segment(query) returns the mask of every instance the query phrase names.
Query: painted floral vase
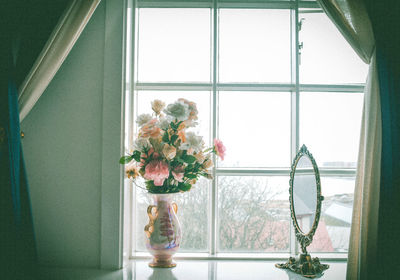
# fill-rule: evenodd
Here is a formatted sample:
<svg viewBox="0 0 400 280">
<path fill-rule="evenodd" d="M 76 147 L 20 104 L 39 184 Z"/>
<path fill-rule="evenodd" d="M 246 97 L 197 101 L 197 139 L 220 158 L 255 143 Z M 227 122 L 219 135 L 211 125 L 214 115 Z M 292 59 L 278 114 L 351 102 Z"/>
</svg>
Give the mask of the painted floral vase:
<svg viewBox="0 0 400 280">
<path fill-rule="evenodd" d="M 181 241 L 181 227 L 177 215 L 177 204 L 172 201 L 172 194 L 152 194 L 154 204 L 147 207 L 147 213 L 149 217 L 149 222 L 144 228 L 146 240 L 146 248 L 153 255 L 153 260 L 149 264 L 150 267 L 159 267 L 168 268 L 177 266 L 172 260 L 172 256 L 178 251 Z"/>
</svg>

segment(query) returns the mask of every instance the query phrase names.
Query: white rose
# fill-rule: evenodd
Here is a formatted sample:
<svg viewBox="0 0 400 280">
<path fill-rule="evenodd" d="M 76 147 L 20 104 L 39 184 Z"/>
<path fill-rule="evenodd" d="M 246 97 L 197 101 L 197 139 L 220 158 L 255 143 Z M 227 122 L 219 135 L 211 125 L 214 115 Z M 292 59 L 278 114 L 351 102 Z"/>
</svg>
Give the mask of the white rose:
<svg viewBox="0 0 400 280">
<path fill-rule="evenodd" d="M 139 126 L 142 126 L 147 123 L 152 119 L 152 116 L 149 114 L 142 114 L 138 116 L 136 121 Z"/>
<path fill-rule="evenodd" d="M 178 101 L 176 102 L 168 105 L 164 112 L 165 113 L 169 116 L 171 116 L 179 121 L 183 121 L 187 119 L 188 119 L 190 113 L 189 106 L 182 102 Z"/>
<path fill-rule="evenodd" d="M 185 121 L 186 127 L 190 128 L 188 127 L 194 127 L 198 125 L 198 122 L 196 122 L 192 120 L 188 119 L 190 120 Z"/>
<path fill-rule="evenodd" d="M 148 139 L 147 138 L 143 138 L 139 137 L 141 138 L 136 139 L 134 143 L 134 147 L 136 150 L 143 151 L 146 149 L 152 148 L 151 147 L 151 145 Z"/>
<path fill-rule="evenodd" d="M 167 118 L 161 118 L 159 123 L 158 126 L 159 128 L 163 130 L 167 130 L 171 121 Z"/>
<path fill-rule="evenodd" d="M 201 136 L 197 136 L 194 132 L 187 132 L 186 135 L 186 141 L 180 145 L 180 149 L 182 150 L 186 150 L 193 149 L 194 152 L 199 152 L 203 149 L 204 143 Z"/>
</svg>

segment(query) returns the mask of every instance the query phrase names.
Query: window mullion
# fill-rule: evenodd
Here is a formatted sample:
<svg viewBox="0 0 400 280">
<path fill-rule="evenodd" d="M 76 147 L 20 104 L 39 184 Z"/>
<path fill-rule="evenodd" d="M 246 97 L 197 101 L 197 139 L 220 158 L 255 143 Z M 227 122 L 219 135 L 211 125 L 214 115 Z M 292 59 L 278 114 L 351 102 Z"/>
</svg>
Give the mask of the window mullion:
<svg viewBox="0 0 400 280">
<path fill-rule="evenodd" d="M 293 83 L 281 83 L 283 84 L 275 83 L 259 83 L 255 84 L 247 83 L 216 83 L 216 91 L 242 91 L 265 92 L 265 91 L 272 92 L 278 92 L 296 91 L 295 76 L 295 69 L 293 69 Z M 151 82 L 153 83 L 143 82 L 136 82 L 133 89 L 142 91 L 145 90 L 158 90 L 162 91 L 175 90 L 200 91 L 213 91 L 213 83 L 189 83 L 185 82 L 179 83 Z M 316 92 L 328 93 L 331 92 L 356 93 L 362 93 L 364 90 L 364 85 L 362 84 L 298 84 L 299 91 Z M 127 88 L 131 87 L 131 82 L 125 84 Z"/>
<path fill-rule="evenodd" d="M 212 47 L 212 58 L 213 56 L 212 65 L 212 119 L 212 139 L 210 140 L 217 138 L 217 100 L 218 102 L 217 89 L 216 85 L 217 83 L 218 59 L 218 35 L 219 37 L 218 28 L 218 17 L 217 0 L 213 0 L 212 19 Z M 213 171 L 214 178 L 211 185 L 210 200 L 211 215 L 210 216 L 210 234 L 209 251 L 211 255 L 215 255 L 217 252 L 217 241 L 218 235 L 217 222 L 218 218 L 217 217 L 218 213 L 217 212 L 218 208 L 217 206 L 218 200 L 217 181 L 215 169 L 215 165 Z M 216 158 L 213 154 L 213 160 L 215 164 Z"/>
<path fill-rule="evenodd" d="M 128 1 L 128 5 L 131 9 L 130 14 L 130 22 L 127 24 L 130 24 L 130 33 L 128 38 L 131 40 L 130 45 L 131 49 L 129 50 L 131 54 L 130 60 L 128 63 L 130 68 L 129 87 L 129 104 L 128 119 L 129 123 L 128 134 L 128 144 L 126 148 L 130 149 L 129 148 L 133 146 L 134 133 L 135 129 L 134 124 L 135 124 L 134 119 L 135 111 L 134 106 L 136 103 L 136 95 L 134 91 L 135 75 L 136 70 L 137 72 L 136 55 L 136 51 L 137 17 L 136 2 L 137 1 L 133 0 Z M 130 198 L 129 199 L 130 203 L 129 230 L 129 238 L 128 236 L 129 244 L 129 256 L 132 257 L 136 252 L 136 188 L 133 187 L 133 182 L 129 180 L 129 185 L 128 189 Z"/>
<path fill-rule="evenodd" d="M 291 156 L 290 163 L 295 156 L 298 150 L 299 144 L 299 78 L 299 54 L 298 21 L 298 0 L 296 0 L 294 9 L 291 10 L 291 64 L 292 82 L 295 86 L 295 90 L 291 92 Z M 289 249 L 292 256 L 296 255 L 297 251 L 296 238 L 294 232 L 293 224 L 290 221 L 290 238 Z"/>
<path fill-rule="evenodd" d="M 321 92 L 325 93 L 334 92 L 355 93 L 363 93 L 364 91 L 364 85 L 362 84 L 326 84 L 328 85 L 320 84 L 302 84 L 298 86 L 301 91 L 314 92 Z"/>
</svg>

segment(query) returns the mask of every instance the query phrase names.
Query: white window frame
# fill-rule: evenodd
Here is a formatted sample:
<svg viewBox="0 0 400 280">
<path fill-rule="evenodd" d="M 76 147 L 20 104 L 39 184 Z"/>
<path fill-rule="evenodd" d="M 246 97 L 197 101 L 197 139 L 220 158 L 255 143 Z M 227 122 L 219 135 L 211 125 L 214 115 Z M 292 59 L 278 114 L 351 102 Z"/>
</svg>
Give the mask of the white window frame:
<svg viewBox="0 0 400 280">
<path fill-rule="evenodd" d="M 300 145 L 299 140 L 299 93 L 303 91 L 310 92 L 330 92 L 363 93 L 365 84 L 299 84 L 299 53 L 300 49 L 299 34 L 300 29 L 299 16 L 299 7 L 304 9 L 301 13 L 314 12 L 318 9 L 323 12 L 315 1 L 302 1 L 298 0 L 261 2 L 257 1 L 234 1 L 220 3 L 216 0 L 205 2 L 157 1 L 149 0 L 145 3 L 134 0 L 128 0 L 129 12 L 133 27 L 131 29 L 134 33 L 128 34 L 126 38 L 133 38 L 136 43 L 138 39 L 138 28 L 137 9 L 142 8 L 210 8 L 212 14 L 211 33 L 213 49 L 211 50 L 212 60 L 212 82 L 208 83 L 137 83 L 137 73 L 134 73 L 137 68 L 137 51 L 134 43 L 127 47 L 127 51 L 132 53 L 132 60 L 127 62 L 131 76 L 127 78 L 126 88 L 131 111 L 125 116 L 129 124 L 125 142 L 131 147 L 134 132 L 136 129 L 133 121 L 138 90 L 144 91 L 173 90 L 209 91 L 212 93 L 211 112 L 212 116 L 211 139 L 217 138 L 218 91 L 253 91 L 276 92 L 290 92 L 291 100 L 291 132 L 290 163 L 296 155 Z M 291 83 L 217 83 L 218 56 L 218 8 L 289 9 L 291 16 Z M 210 185 L 209 196 L 210 209 L 209 230 L 209 253 L 177 253 L 175 259 L 232 259 L 261 260 L 284 259 L 299 254 L 299 248 L 295 236 L 292 222 L 290 222 L 290 232 L 289 253 L 217 253 L 217 246 L 218 231 L 217 218 L 218 187 L 216 181 L 218 176 L 230 176 L 234 175 L 247 176 L 289 176 L 291 168 L 266 168 L 258 169 L 244 168 L 240 169 L 234 168 L 222 168 L 216 167 L 214 170 L 215 178 Z M 125 190 L 130 190 L 129 198 L 130 202 L 130 222 L 124 234 L 129 234 L 129 259 L 135 259 L 146 258 L 151 256 L 147 253 L 135 251 L 135 224 L 133 220 L 135 216 L 136 202 L 135 196 L 136 190 L 131 186 Z M 328 177 L 356 177 L 356 168 L 329 168 L 319 167 L 320 175 Z M 325 260 L 347 260 L 347 253 L 315 253 L 311 254 Z"/>
</svg>

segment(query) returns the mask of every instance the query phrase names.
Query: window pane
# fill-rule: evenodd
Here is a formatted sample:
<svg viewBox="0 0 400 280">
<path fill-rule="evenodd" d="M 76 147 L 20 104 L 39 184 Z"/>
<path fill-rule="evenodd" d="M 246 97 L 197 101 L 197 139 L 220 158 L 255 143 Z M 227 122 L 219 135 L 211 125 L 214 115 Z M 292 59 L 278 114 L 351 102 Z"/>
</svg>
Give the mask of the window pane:
<svg viewBox="0 0 400 280">
<path fill-rule="evenodd" d="M 210 181 L 202 177 L 197 184 L 188 192 L 183 193 L 176 196 L 175 200 L 179 208 L 178 215 L 182 229 L 182 244 L 179 252 L 192 251 L 202 251 L 206 252 L 208 249 L 208 227 L 209 191 L 208 193 Z"/>
<path fill-rule="evenodd" d="M 290 10 L 238 9 L 220 9 L 219 16 L 220 31 L 219 42 L 219 82 L 290 82 Z"/>
<path fill-rule="evenodd" d="M 197 184 L 193 186 L 189 192 L 175 194 L 173 199 L 178 204 L 178 210 L 177 214 L 181 225 L 182 233 L 182 242 L 179 251 L 182 252 L 189 251 L 206 252 L 208 249 L 208 197 L 209 182 L 205 179 L 200 179 Z M 145 242 L 144 227 L 149 222 L 147 214 L 147 207 L 152 204 L 151 194 L 147 193 L 148 192 L 137 187 L 136 194 L 137 192 L 136 199 L 137 203 L 136 210 L 136 241 L 137 251 L 146 251 Z"/>
<path fill-rule="evenodd" d="M 219 166 L 228 167 L 289 167 L 290 161 L 290 94 L 286 93 L 244 92 L 219 92 L 219 137 L 224 143 L 227 149 L 226 156 L 224 161 L 219 161 Z"/>
<path fill-rule="evenodd" d="M 301 43 L 303 41 L 303 47 L 301 51 L 300 78 L 301 83 L 333 84 L 348 83 L 365 83 L 368 71 L 368 65 L 363 62 L 354 51 L 347 41 L 343 37 L 337 28 L 327 16 L 323 13 L 305 13 L 298 16 L 303 19 L 302 29 L 299 34 Z"/>
<path fill-rule="evenodd" d="M 132 221 L 135 222 L 135 233 L 136 251 L 146 251 L 145 242 L 144 226 L 148 224 L 149 220 L 147 214 L 147 207 L 152 204 L 152 199 L 150 194 L 146 191 L 136 187 L 136 200 L 135 219 Z"/>
<path fill-rule="evenodd" d="M 138 58 L 138 81 L 143 82 L 171 82 L 210 81 L 210 64 L 211 60 L 210 51 L 210 9 L 151 9 L 139 9 Z"/>
<path fill-rule="evenodd" d="M 300 94 L 300 144 L 305 144 L 313 154 L 319 167 L 336 167 L 341 168 L 348 167 L 355 168 L 357 160 L 361 123 L 363 100 L 363 93 L 306 93 L 304 92 Z"/>
<path fill-rule="evenodd" d="M 321 177 L 322 196 L 324 196 L 324 200 L 322 203 L 322 209 L 321 218 L 315 235 L 312 244 L 306 249 L 310 252 L 348 252 L 350 231 L 352 216 L 353 198 L 355 179 L 351 177 Z"/>
<path fill-rule="evenodd" d="M 218 247 L 220 251 L 225 252 L 237 251 L 244 252 L 287 252 L 289 247 L 289 231 L 290 215 L 288 195 L 289 181 L 289 177 L 233 176 L 222 176 L 218 178 L 218 215 L 219 237 Z"/>
<path fill-rule="evenodd" d="M 210 93 L 208 92 L 195 91 L 191 92 L 185 91 L 139 91 L 138 94 L 137 106 L 136 111 L 138 115 L 145 113 L 152 114 L 151 101 L 158 99 L 164 101 L 167 105 L 174 102 L 180 98 L 184 98 L 188 100 L 196 103 L 198 111 L 198 126 L 189 129 L 186 131 L 193 131 L 202 136 L 204 141 L 206 145 L 210 145 Z"/>
</svg>

